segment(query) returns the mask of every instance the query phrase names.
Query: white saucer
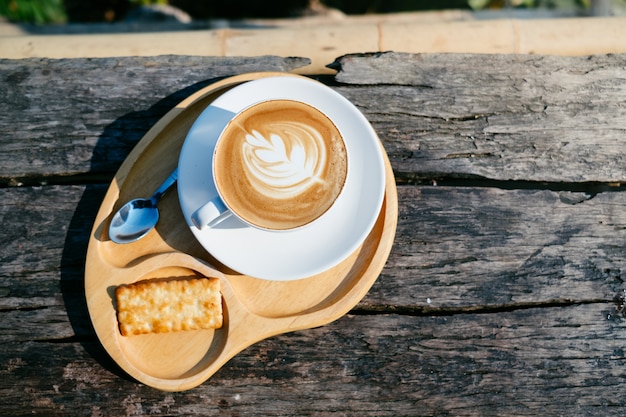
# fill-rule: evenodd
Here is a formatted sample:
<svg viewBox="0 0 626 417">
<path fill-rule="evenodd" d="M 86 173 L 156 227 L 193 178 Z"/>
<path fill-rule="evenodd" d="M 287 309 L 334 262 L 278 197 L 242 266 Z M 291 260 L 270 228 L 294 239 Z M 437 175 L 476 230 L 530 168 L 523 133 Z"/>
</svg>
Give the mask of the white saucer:
<svg viewBox="0 0 626 417">
<path fill-rule="evenodd" d="M 325 85 L 304 77 L 278 76 L 246 82 L 224 93 L 203 111 L 191 128 L 183 145 L 179 161 L 178 193 L 181 206 L 186 222 L 197 239 L 210 254 L 229 268 L 246 275 L 262 279 L 284 281 L 306 278 L 329 269 L 342 261 L 355 250 L 367 237 L 380 213 L 385 190 L 385 169 L 382 149 L 377 135 L 367 120 L 351 102 Z M 289 99 L 304 102 L 318 108 L 333 120 L 348 144 L 348 162 L 351 166 L 344 188 L 336 202 L 326 214 L 307 227 L 285 232 L 272 232 L 250 227 L 233 216 L 214 227 L 195 228 L 191 219 L 193 212 L 218 195 L 212 176 L 212 155 L 217 138 L 230 119 L 238 112 L 252 104 L 269 99 Z"/>
</svg>

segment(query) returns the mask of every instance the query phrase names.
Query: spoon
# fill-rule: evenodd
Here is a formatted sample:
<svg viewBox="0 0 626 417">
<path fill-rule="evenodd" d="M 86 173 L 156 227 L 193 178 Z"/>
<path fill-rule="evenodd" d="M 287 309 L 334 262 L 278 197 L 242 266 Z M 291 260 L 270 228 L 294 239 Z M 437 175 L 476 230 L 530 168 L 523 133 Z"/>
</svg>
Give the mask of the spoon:
<svg viewBox="0 0 626 417">
<path fill-rule="evenodd" d="M 159 187 L 149 199 L 141 198 L 131 200 L 119 209 L 113 217 L 109 227 L 109 235 L 112 241 L 119 244 L 129 243 L 134 242 L 145 236 L 148 232 L 154 228 L 158 221 L 159 217 L 159 212 L 157 207 L 157 203 L 166 192 L 177 180 L 178 172 L 176 168 Z"/>
</svg>

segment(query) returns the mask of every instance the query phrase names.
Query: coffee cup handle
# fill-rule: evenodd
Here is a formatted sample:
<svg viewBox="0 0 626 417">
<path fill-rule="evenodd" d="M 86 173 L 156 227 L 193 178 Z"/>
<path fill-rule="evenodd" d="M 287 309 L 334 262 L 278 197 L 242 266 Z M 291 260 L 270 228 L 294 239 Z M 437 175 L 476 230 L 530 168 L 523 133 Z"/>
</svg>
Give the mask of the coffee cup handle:
<svg viewBox="0 0 626 417">
<path fill-rule="evenodd" d="M 213 227 L 230 217 L 232 213 L 224 204 L 220 197 L 216 196 L 214 199 L 206 203 L 194 212 L 191 217 L 192 222 L 198 229 L 202 229 L 205 227 Z"/>
</svg>

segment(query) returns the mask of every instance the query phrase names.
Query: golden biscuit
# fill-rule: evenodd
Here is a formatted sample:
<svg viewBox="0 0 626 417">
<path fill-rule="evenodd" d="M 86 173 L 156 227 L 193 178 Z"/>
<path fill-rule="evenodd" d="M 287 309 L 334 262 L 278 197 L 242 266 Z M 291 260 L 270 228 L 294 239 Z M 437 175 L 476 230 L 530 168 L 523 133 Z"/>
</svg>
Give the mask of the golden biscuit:
<svg viewBox="0 0 626 417">
<path fill-rule="evenodd" d="M 117 315 L 121 334 L 125 336 L 152 333 L 161 333 L 185 330 L 206 329 L 214 329 L 221 328 L 223 323 L 222 305 L 219 278 L 193 278 L 191 279 L 174 279 L 166 281 L 149 281 L 116 287 Z"/>
</svg>

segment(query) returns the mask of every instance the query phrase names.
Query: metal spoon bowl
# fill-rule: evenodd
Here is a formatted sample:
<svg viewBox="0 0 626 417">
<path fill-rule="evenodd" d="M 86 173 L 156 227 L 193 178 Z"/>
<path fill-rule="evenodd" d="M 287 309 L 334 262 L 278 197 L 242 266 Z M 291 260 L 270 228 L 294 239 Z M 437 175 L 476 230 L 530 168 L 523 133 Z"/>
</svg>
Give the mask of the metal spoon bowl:
<svg viewBox="0 0 626 417">
<path fill-rule="evenodd" d="M 135 242 L 143 237 L 154 228 L 159 219 L 159 212 L 157 206 L 158 201 L 177 180 L 179 170 L 175 169 L 159 187 L 150 198 L 140 198 L 129 201 L 116 212 L 111 221 L 109 228 L 109 237 L 114 242 L 120 244 Z"/>
</svg>

